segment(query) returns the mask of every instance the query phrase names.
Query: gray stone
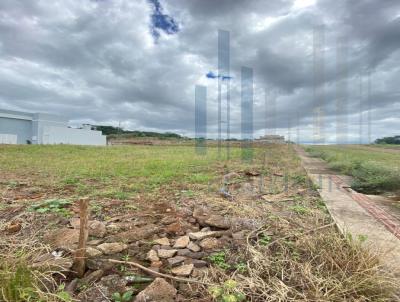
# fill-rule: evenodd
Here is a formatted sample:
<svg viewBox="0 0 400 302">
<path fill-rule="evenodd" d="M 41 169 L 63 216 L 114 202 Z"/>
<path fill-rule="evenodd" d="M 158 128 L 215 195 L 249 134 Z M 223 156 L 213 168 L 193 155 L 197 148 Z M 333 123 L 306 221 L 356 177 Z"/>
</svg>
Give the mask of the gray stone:
<svg viewBox="0 0 400 302">
<path fill-rule="evenodd" d="M 101 238 L 105 237 L 106 233 L 106 226 L 103 222 L 97 221 L 93 221 L 89 223 L 88 226 L 89 235 L 92 236 Z"/>
<path fill-rule="evenodd" d="M 192 242 L 190 242 L 187 246 L 188 249 L 193 252 L 199 252 L 201 250 L 200 246 L 199 246 L 196 244 Z"/>
<path fill-rule="evenodd" d="M 201 232 L 189 233 L 189 237 L 194 240 L 200 240 L 211 237 L 215 236 L 216 233 L 212 231 L 205 231 L 207 232 L 199 231 Z"/>
<path fill-rule="evenodd" d="M 127 249 L 128 247 L 128 245 L 123 243 L 117 242 L 113 242 L 115 243 L 104 243 L 98 246 L 97 245 L 97 249 L 104 253 L 104 254 L 109 255 L 121 252 Z"/>
<path fill-rule="evenodd" d="M 192 252 L 188 249 L 181 249 L 177 251 L 177 254 L 180 256 L 186 256 L 190 253 Z"/>
<path fill-rule="evenodd" d="M 160 260 L 156 251 L 154 250 L 150 250 L 147 254 L 147 255 L 146 259 L 152 262 L 158 261 Z"/>
<path fill-rule="evenodd" d="M 202 240 L 199 245 L 204 249 L 207 250 L 215 249 L 219 247 L 220 247 L 220 243 L 218 239 L 214 238 L 206 238 Z"/>
<path fill-rule="evenodd" d="M 186 257 L 180 256 L 175 256 L 175 257 L 167 259 L 168 265 L 172 267 L 178 266 L 179 264 L 183 263 L 186 259 Z"/>
<path fill-rule="evenodd" d="M 153 240 L 156 244 L 164 246 L 170 246 L 170 242 L 168 238 L 164 237 L 165 238 L 161 238 L 159 239 Z"/>
<path fill-rule="evenodd" d="M 178 250 L 178 256 L 183 256 L 194 259 L 200 259 L 206 256 L 206 253 L 202 252 L 191 252 L 191 251 L 187 249 L 182 249 L 184 250 Z"/>
<path fill-rule="evenodd" d="M 182 265 L 178 267 L 173 268 L 171 271 L 174 275 L 181 276 L 189 276 L 191 273 L 194 267 L 194 265 L 192 264 L 188 264 L 186 265 Z"/>
<path fill-rule="evenodd" d="M 118 233 L 121 229 L 119 225 L 115 223 L 111 223 L 107 225 L 106 224 L 106 229 L 110 234 L 114 234 Z"/>
<path fill-rule="evenodd" d="M 88 258 L 92 258 L 100 256 L 103 254 L 102 252 L 95 248 L 89 247 L 87 247 L 86 250 L 86 255 Z"/>
<path fill-rule="evenodd" d="M 196 268 L 201 268 L 206 267 L 208 266 L 208 262 L 204 261 L 205 260 L 192 259 L 191 262 L 194 266 Z"/>
<path fill-rule="evenodd" d="M 103 222 L 96 220 L 89 220 L 88 223 L 88 231 L 90 236 L 92 236 L 102 238 L 106 235 L 106 226 Z M 78 218 L 71 218 L 70 222 L 71 226 L 75 229 L 79 229 L 80 227 L 80 219 Z"/>
<path fill-rule="evenodd" d="M 206 220 L 208 216 L 208 211 L 203 207 L 199 207 L 199 206 L 194 208 L 192 216 L 197 220 L 200 225 L 205 225 L 205 220 Z"/>
<path fill-rule="evenodd" d="M 175 243 L 173 247 L 174 248 L 186 248 L 190 242 L 190 240 L 189 236 L 183 236 L 179 238 L 178 238 Z"/>
<path fill-rule="evenodd" d="M 170 250 L 162 249 L 160 249 L 156 252 L 158 253 L 158 257 L 161 258 L 165 259 L 166 258 L 170 258 L 174 256 L 177 252 L 178 251 L 174 249 Z"/>
<path fill-rule="evenodd" d="M 134 301 L 137 302 L 174 302 L 177 291 L 175 288 L 164 279 L 160 278 L 156 278 L 148 287 L 139 293 L 136 297 Z"/>
<path fill-rule="evenodd" d="M 210 215 L 205 221 L 206 224 L 208 225 L 222 229 L 229 229 L 231 225 L 230 219 L 220 215 Z"/>
</svg>

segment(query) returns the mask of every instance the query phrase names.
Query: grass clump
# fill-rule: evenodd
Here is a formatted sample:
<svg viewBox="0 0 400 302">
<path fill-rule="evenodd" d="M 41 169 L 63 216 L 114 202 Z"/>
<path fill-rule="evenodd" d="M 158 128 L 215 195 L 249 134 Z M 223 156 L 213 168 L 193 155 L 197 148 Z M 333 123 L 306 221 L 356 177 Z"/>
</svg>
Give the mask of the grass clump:
<svg viewBox="0 0 400 302">
<path fill-rule="evenodd" d="M 234 280 L 226 280 L 222 285 L 218 286 L 214 286 L 209 289 L 209 291 L 212 297 L 218 302 L 238 302 L 245 301 L 245 295 L 241 292 L 239 291 L 238 287 L 238 283 Z"/>
<path fill-rule="evenodd" d="M 65 217 L 70 217 L 72 214 L 69 209 L 66 208 L 72 204 L 73 203 L 69 200 L 61 199 L 50 199 L 35 204 L 30 207 L 29 210 L 35 212 L 43 214 L 46 213 L 55 213 Z"/>
<path fill-rule="evenodd" d="M 230 266 L 226 261 L 226 253 L 225 251 L 221 251 L 211 254 L 212 255 L 208 256 L 208 260 L 215 265 L 220 268 L 224 270 L 226 270 L 230 268 Z"/>
<path fill-rule="evenodd" d="M 400 153 L 396 152 L 385 152 L 381 149 L 377 148 L 358 146 L 313 146 L 306 148 L 308 152 L 315 157 L 319 157 L 327 161 L 330 167 L 344 174 L 349 175 L 354 177 L 352 187 L 360 192 L 373 194 L 376 193 L 393 192 L 400 191 Z"/>
<path fill-rule="evenodd" d="M 362 241 L 338 234 L 334 228 L 330 227 L 318 233 L 308 234 L 292 240 L 284 239 L 276 240 L 266 246 L 258 241 L 249 244 L 243 252 L 246 256 L 247 270 L 239 274 L 228 275 L 224 270 L 214 278 L 227 279 L 232 279 L 236 281 L 235 291 L 245 294 L 249 301 L 260 302 L 271 301 L 366 301 L 374 302 L 379 301 L 398 301 L 397 291 L 400 285 L 399 280 L 384 270 L 380 265 L 379 256 L 363 248 Z M 221 288 L 217 293 L 221 295 Z"/>
<path fill-rule="evenodd" d="M 0 245 L 0 302 L 11 302 L 61 302 L 59 301 L 68 302 L 73 301 L 72 297 L 64 290 L 64 285 L 57 283 L 55 278 L 57 274 L 62 277 L 65 277 L 53 267 L 48 266 L 38 267 L 33 266 L 32 264 L 37 256 L 48 252 L 47 247 L 39 244 L 34 240 L 30 240 L 22 241 L 17 244 L 11 241 L 4 240 Z"/>
</svg>

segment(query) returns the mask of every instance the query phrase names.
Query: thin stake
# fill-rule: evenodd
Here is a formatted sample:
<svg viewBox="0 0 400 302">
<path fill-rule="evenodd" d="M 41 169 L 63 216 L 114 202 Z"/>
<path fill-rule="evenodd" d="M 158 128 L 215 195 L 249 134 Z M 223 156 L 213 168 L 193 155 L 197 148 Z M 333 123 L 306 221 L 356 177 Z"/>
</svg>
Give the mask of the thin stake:
<svg viewBox="0 0 400 302">
<path fill-rule="evenodd" d="M 73 270 L 79 278 L 83 277 L 85 270 L 86 243 L 88 238 L 88 233 L 89 201 L 86 197 L 79 200 L 80 212 L 80 231 L 78 248 L 75 254 L 74 259 Z"/>
</svg>

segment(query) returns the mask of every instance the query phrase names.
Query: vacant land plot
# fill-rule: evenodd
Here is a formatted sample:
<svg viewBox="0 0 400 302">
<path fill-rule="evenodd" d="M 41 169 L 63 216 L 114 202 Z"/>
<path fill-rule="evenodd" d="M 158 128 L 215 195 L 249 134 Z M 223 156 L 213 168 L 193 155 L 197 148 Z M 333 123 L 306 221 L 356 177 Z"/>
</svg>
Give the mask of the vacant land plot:
<svg viewBox="0 0 400 302">
<path fill-rule="evenodd" d="M 217 148 L 209 148 L 206 156 L 196 154 L 193 147 L 175 146 L 138 146 L 99 148 L 64 146 L 8 146 L 0 148 L 0 186 L 1 192 L 0 227 L 0 301 L 71 301 L 72 297 L 81 301 L 146 301 L 145 295 L 155 301 L 394 301 L 398 282 L 381 269 L 379 257 L 361 248 L 363 238 L 342 237 L 335 228 L 315 188 L 311 186 L 292 146 L 275 146 L 255 149 L 253 161 L 242 161 L 240 149 L 232 147 L 230 159 L 218 158 Z M 90 201 L 89 237 L 85 277 L 77 279 L 70 270 L 79 235 L 79 210 L 76 201 L 87 196 Z M 150 271 L 162 273 L 165 280 L 157 279 L 151 286 L 155 274 Z M 145 271 L 129 263 L 140 264 L 152 270 Z M 171 278 L 191 278 L 190 283 Z"/>
<path fill-rule="evenodd" d="M 307 147 L 307 151 L 313 155 L 322 158 L 328 162 L 330 167 L 344 174 L 349 175 L 354 177 L 354 181 L 352 185 L 356 190 L 366 193 L 384 193 L 391 192 L 398 193 L 400 190 L 400 153 L 395 150 L 392 150 L 368 146 L 317 146 Z"/>
</svg>

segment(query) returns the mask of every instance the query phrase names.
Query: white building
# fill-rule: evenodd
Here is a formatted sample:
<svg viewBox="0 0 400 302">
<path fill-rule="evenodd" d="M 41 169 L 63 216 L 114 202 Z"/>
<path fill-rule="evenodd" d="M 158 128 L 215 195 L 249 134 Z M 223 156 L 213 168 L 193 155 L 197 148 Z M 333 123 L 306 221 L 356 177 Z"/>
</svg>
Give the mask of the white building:
<svg viewBox="0 0 400 302">
<path fill-rule="evenodd" d="M 62 144 L 85 145 L 106 145 L 106 136 L 102 135 L 102 131 L 94 131 L 87 127 L 80 129 L 69 128 L 67 119 L 61 116 L 41 113 L 32 113 L 0 109 L 0 144 Z"/>
</svg>

